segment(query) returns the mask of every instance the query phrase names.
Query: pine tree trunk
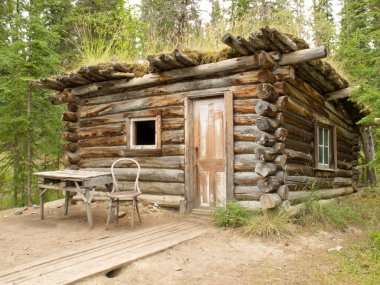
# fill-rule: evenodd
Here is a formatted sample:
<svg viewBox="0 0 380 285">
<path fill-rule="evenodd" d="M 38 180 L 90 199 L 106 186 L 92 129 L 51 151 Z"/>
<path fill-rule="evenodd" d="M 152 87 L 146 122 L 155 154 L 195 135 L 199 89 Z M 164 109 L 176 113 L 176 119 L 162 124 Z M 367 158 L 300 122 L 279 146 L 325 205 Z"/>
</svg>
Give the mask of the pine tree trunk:
<svg viewBox="0 0 380 285">
<path fill-rule="evenodd" d="M 374 161 L 375 157 L 375 153 L 373 135 L 372 137 L 371 127 L 364 127 L 366 128 L 362 128 L 361 133 L 362 144 L 367 166 L 366 165 L 367 180 L 367 184 L 371 186 L 375 186 L 376 184 L 376 173 L 374 167 L 368 166 L 370 162 Z"/>
</svg>

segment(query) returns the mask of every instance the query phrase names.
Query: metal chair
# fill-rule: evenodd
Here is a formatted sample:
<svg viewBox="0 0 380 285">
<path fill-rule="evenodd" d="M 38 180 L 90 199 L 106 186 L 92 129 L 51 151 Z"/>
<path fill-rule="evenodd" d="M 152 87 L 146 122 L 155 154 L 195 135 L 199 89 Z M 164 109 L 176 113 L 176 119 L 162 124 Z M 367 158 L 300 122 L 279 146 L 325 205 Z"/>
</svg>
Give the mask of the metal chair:
<svg viewBox="0 0 380 285">
<path fill-rule="evenodd" d="M 142 222 L 138 207 L 138 203 L 137 198 L 141 193 L 139 187 L 140 165 L 136 160 L 128 158 L 122 158 L 117 160 L 112 164 L 111 168 L 111 172 L 113 183 L 112 190 L 109 195 L 110 201 L 108 208 L 108 213 L 106 229 L 108 229 L 109 224 L 113 218 L 116 218 L 116 223 L 118 222 L 119 214 L 119 202 L 122 201 L 132 202 L 131 221 L 131 227 L 133 230 L 134 224 L 134 211 L 136 210 L 140 222 Z M 115 165 L 122 161 L 129 161 L 134 162 L 137 166 L 137 173 L 134 185 L 134 191 L 119 191 L 118 182 L 115 176 L 114 169 Z M 115 201 L 116 203 L 116 214 L 115 211 Z"/>
</svg>

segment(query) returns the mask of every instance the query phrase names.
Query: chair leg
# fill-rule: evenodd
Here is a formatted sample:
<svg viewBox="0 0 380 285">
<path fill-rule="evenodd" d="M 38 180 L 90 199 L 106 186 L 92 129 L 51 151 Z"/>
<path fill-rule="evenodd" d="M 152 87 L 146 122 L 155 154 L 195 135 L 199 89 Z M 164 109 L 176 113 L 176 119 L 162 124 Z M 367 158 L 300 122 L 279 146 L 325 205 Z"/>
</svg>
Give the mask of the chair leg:
<svg viewBox="0 0 380 285">
<path fill-rule="evenodd" d="M 118 224 L 119 212 L 119 200 L 116 200 L 116 224 Z"/>
<path fill-rule="evenodd" d="M 133 230 L 134 226 L 134 214 L 135 204 L 135 200 L 133 200 L 132 203 L 131 219 L 131 227 Z"/>
<path fill-rule="evenodd" d="M 139 212 L 138 202 L 136 199 L 136 205 L 135 203 L 136 207 L 135 206 L 137 213 L 140 223 L 142 223 L 142 219 Z"/>
<path fill-rule="evenodd" d="M 108 214 L 106 228 L 105 228 L 107 231 L 110 222 L 111 222 L 112 217 L 114 209 L 114 206 L 111 200 L 110 203 L 108 206 Z"/>
</svg>

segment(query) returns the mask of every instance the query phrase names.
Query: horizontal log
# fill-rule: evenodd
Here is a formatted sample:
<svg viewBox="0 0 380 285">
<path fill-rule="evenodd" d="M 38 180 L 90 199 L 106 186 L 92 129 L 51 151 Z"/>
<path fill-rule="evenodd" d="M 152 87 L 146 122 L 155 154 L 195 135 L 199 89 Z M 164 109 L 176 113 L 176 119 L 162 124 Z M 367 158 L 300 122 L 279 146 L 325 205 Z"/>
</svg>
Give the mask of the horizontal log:
<svg viewBox="0 0 380 285">
<path fill-rule="evenodd" d="M 287 149 L 303 152 L 309 154 L 313 153 L 311 143 L 306 143 L 287 137 L 284 142 L 286 146 Z"/>
<path fill-rule="evenodd" d="M 290 149 L 285 149 L 285 154 L 286 154 L 288 158 L 297 159 L 309 162 L 310 163 L 311 163 L 313 158 L 312 157 L 310 154 L 302 152 L 303 151 L 297 151 Z"/>
<path fill-rule="evenodd" d="M 256 120 L 259 116 L 260 115 L 254 114 L 234 114 L 234 126 L 255 125 L 256 121 Z"/>
<path fill-rule="evenodd" d="M 256 103 L 256 105 L 255 110 L 257 114 L 266 117 L 275 117 L 277 113 L 277 109 L 276 105 L 270 103 L 262 100 Z"/>
<path fill-rule="evenodd" d="M 67 122 L 65 126 L 64 130 L 70 132 L 77 132 L 77 131 L 79 127 L 79 123 L 77 123 Z"/>
<path fill-rule="evenodd" d="M 301 116 L 295 114 L 287 110 L 287 111 L 283 113 L 284 121 L 284 123 L 295 126 L 306 131 L 313 131 L 314 127 L 314 125 L 312 121 L 310 120 L 308 120 Z"/>
<path fill-rule="evenodd" d="M 252 56 L 247 56 L 224 60 L 219 62 L 184 68 L 172 70 L 164 72 L 144 75 L 143 77 L 138 77 L 128 80 L 121 79 L 123 80 L 108 81 L 107 84 L 103 83 L 95 83 L 80 87 L 76 87 L 71 90 L 72 94 L 76 96 L 97 91 L 105 86 L 107 86 L 106 90 L 125 89 L 148 86 L 181 80 L 188 78 L 199 78 L 216 74 L 224 74 L 242 71 L 259 67 L 258 63 L 254 55 Z"/>
<path fill-rule="evenodd" d="M 231 47 L 243 55 L 248 55 L 252 54 L 252 52 L 238 41 L 236 38 L 229 33 L 226 33 L 222 38 L 222 42 L 227 45 Z"/>
<path fill-rule="evenodd" d="M 142 168 L 149 168 L 180 169 L 184 169 L 185 164 L 184 163 L 184 156 L 164 156 L 160 157 L 134 157 L 136 158 L 131 157 L 139 162 Z M 121 157 L 110 158 L 106 158 L 102 157 L 103 158 L 91 158 L 83 159 L 77 164 L 82 168 L 94 168 L 111 167 L 112 163 Z M 125 162 L 121 162 L 117 165 L 120 167 L 133 167 L 133 163 Z"/>
<path fill-rule="evenodd" d="M 256 119 L 256 125 L 261 131 L 268 132 L 272 132 L 278 128 L 279 126 L 278 122 L 275 120 L 265 117 L 261 116 Z"/>
<path fill-rule="evenodd" d="M 75 143 L 67 143 L 69 144 L 64 144 L 62 148 L 64 151 L 71 152 L 76 152 L 79 148 L 79 144 Z"/>
<path fill-rule="evenodd" d="M 162 155 L 165 156 L 177 156 L 184 155 L 185 153 L 185 145 L 181 144 L 168 145 L 164 144 L 166 145 L 162 145 Z"/>
<path fill-rule="evenodd" d="M 80 156 L 77 154 L 79 153 L 65 152 L 63 158 L 63 162 L 64 160 L 65 165 L 72 164 L 77 164 L 80 160 Z"/>
<path fill-rule="evenodd" d="M 156 182 L 171 182 L 184 183 L 184 171 L 176 169 L 167 169 L 145 168 L 141 168 L 140 176 L 139 177 L 139 181 Z M 131 181 L 135 181 L 137 173 L 137 168 L 115 168 L 114 173 L 117 180 Z M 110 168 L 90 168 L 82 170 L 92 171 L 110 172 Z"/>
<path fill-rule="evenodd" d="M 121 135 L 123 136 L 114 136 L 108 137 L 108 136 L 96 138 L 82 139 L 80 140 L 78 144 L 82 147 L 87 147 L 106 146 L 125 146 L 127 141 L 127 139 L 125 135 Z"/>
<path fill-rule="evenodd" d="M 126 150 L 126 146 L 111 146 L 109 147 L 81 147 L 78 153 L 81 157 L 82 158 L 92 158 L 111 157 L 121 157 L 125 156 Z"/>
<path fill-rule="evenodd" d="M 352 91 L 353 90 L 349 87 L 347 88 L 341 89 L 331 92 L 325 94 L 327 98 L 328 101 L 336 100 L 349 97 Z"/>
<path fill-rule="evenodd" d="M 259 200 L 261 195 L 265 193 L 265 192 L 259 190 L 257 186 L 235 186 L 235 196 L 237 200 Z"/>
<path fill-rule="evenodd" d="M 257 127 L 258 126 L 235 126 L 234 129 L 234 140 L 237 141 L 255 141 L 257 137 L 261 132 Z"/>
<path fill-rule="evenodd" d="M 285 81 L 295 79 L 295 70 L 293 66 L 282 66 L 277 68 L 272 72 L 275 74 L 277 81 Z"/>
<path fill-rule="evenodd" d="M 260 99 L 244 99 L 242 100 L 234 100 L 234 102 L 233 109 L 234 113 L 254 113 L 256 104 L 259 100 Z"/>
<path fill-rule="evenodd" d="M 184 129 L 184 119 L 182 118 L 165 118 L 167 119 L 162 119 L 161 126 L 163 131 L 164 130 L 171 130 Z"/>
<path fill-rule="evenodd" d="M 281 65 L 287 65 L 300 63 L 305 62 L 316 59 L 324 58 L 328 55 L 327 50 L 324 46 L 320 46 L 314 48 L 304 49 L 296 51 L 290 53 L 282 54 L 279 63 Z"/>
<path fill-rule="evenodd" d="M 123 114 L 114 114 L 112 115 L 103 116 L 99 117 L 95 117 L 87 119 L 81 119 L 79 123 L 80 127 L 93 127 L 105 125 L 110 124 L 116 124 L 125 123 L 125 118 Z"/>
<path fill-rule="evenodd" d="M 156 204 L 160 207 L 167 208 L 174 208 L 179 209 L 182 200 L 183 202 L 184 198 L 183 196 L 173 195 L 157 195 L 143 194 L 138 197 L 139 201 L 141 201 L 143 205 Z"/>
<path fill-rule="evenodd" d="M 249 210 L 254 211 L 259 211 L 261 209 L 260 206 L 260 202 L 258 201 L 237 201 L 238 204 Z"/>
<path fill-rule="evenodd" d="M 237 171 L 254 171 L 255 169 L 255 167 L 258 161 L 256 158 L 257 157 L 253 154 L 236 154 L 234 157 L 234 169 Z"/>
<path fill-rule="evenodd" d="M 109 125 L 101 126 L 86 128 L 80 128 L 77 132 L 80 140 L 81 139 L 95 138 L 102 137 L 108 137 L 124 135 L 126 132 L 126 128 L 125 124 L 116 124 L 114 125 Z"/>
<path fill-rule="evenodd" d="M 77 133 L 71 132 L 64 132 L 62 136 L 63 140 L 74 143 L 78 142 L 79 137 L 78 137 Z"/>
<path fill-rule="evenodd" d="M 279 94 L 279 93 L 275 87 L 271 84 L 267 83 L 257 84 L 257 89 L 256 94 L 259 99 L 269 102 L 273 102 L 278 98 Z"/>
<path fill-rule="evenodd" d="M 309 176 L 313 176 L 314 174 L 314 169 L 313 167 L 308 165 L 292 164 L 287 163 L 286 166 L 286 171 L 288 175 L 300 175 L 300 176 L 304 175 Z"/>
<path fill-rule="evenodd" d="M 273 161 L 277 156 L 277 149 L 272 147 L 259 147 L 261 148 L 256 148 L 255 152 L 255 156 L 257 160 L 264 161 Z"/>
<path fill-rule="evenodd" d="M 273 146 L 274 150 L 275 148 L 277 152 L 279 154 L 284 154 L 285 152 L 285 143 L 281 142 L 276 142 Z"/>
<path fill-rule="evenodd" d="M 277 172 L 277 168 L 275 164 L 267 162 L 260 161 L 256 164 L 255 168 L 255 172 L 262 176 L 263 177 L 267 177 L 267 176 L 275 174 Z"/>
<path fill-rule="evenodd" d="M 293 204 L 298 203 L 296 202 L 301 202 L 311 195 L 315 195 L 316 196 L 320 199 L 328 199 L 353 193 L 354 191 L 352 187 L 341 187 L 343 188 L 327 189 L 312 191 L 299 191 L 295 192 L 291 191 L 289 193 L 289 201 Z"/>
<path fill-rule="evenodd" d="M 183 144 L 185 139 L 184 130 L 175 130 L 171 131 L 163 131 L 162 134 L 162 143 L 169 144 Z"/>
<path fill-rule="evenodd" d="M 262 191 L 266 193 L 269 193 L 276 192 L 276 191 L 280 186 L 282 184 L 282 180 L 278 177 L 273 176 L 269 176 L 269 177 L 262 179 L 258 180 L 257 183 L 258 188 Z"/>
<path fill-rule="evenodd" d="M 309 131 L 304 130 L 300 128 L 299 127 L 284 123 L 283 126 L 288 132 L 288 134 L 289 138 L 290 138 L 301 141 L 307 143 L 311 143 L 314 139 L 314 133 Z"/>
<path fill-rule="evenodd" d="M 237 154 L 254 154 L 256 149 L 258 148 L 262 148 L 262 145 L 259 144 L 254 142 L 246 141 L 235 141 L 234 146 L 234 153 Z"/>
<path fill-rule="evenodd" d="M 260 203 L 261 209 L 265 211 L 266 210 L 276 208 L 281 204 L 282 200 L 280 196 L 276 193 L 272 194 L 263 194 L 260 198 Z"/>
<path fill-rule="evenodd" d="M 256 185 L 257 181 L 260 179 L 262 179 L 262 177 L 255 172 L 235 172 L 234 175 L 234 181 L 235 185 Z"/>
<path fill-rule="evenodd" d="M 281 185 L 277 190 L 277 194 L 280 196 L 282 200 L 288 200 L 289 196 L 289 187 L 286 185 Z"/>
<path fill-rule="evenodd" d="M 143 195 L 144 194 L 167 195 L 184 195 L 185 191 L 184 190 L 184 185 L 183 183 L 179 183 L 157 182 L 139 182 L 139 187 Z M 134 182 L 123 181 L 119 181 L 118 186 L 119 184 L 119 190 L 122 191 L 129 191 L 133 190 L 134 186 Z"/>
<path fill-rule="evenodd" d="M 68 112 L 63 113 L 61 119 L 62 121 L 73 122 L 78 122 L 78 117 L 76 112 L 72 112 L 68 111 Z"/>
</svg>

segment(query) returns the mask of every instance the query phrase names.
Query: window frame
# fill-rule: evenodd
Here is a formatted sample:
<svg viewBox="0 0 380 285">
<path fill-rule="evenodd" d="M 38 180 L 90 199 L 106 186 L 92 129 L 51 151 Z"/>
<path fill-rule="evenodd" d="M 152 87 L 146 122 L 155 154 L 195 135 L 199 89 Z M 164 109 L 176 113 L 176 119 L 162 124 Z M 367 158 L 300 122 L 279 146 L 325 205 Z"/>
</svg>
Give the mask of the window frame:
<svg viewBox="0 0 380 285">
<path fill-rule="evenodd" d="M 314 124 L 314 159 L 315 164 L 314 166 L 316 170 L 322 170 L 335 171 L 337 168 L 337 136 L 336 127 L 330 123 L 315 121 Z M 323 137 L 322 146 L 319 142 L 319 135 L 321 129 L 328 130 L 328 146 L 327 144 L 328 150 L 328 163 L 320 163 L 319 156 L 321 148 L 326 149 L 325 138 L 325 131 L 323 131 Z"/>
<path fill-rule="evenodd" d="M 161 154 L 162 150 L 162 146 L 161 135 L 162 131 L 161 124 L 161 110 L 146 110 L 142 111 L 138 111 L 123 113 L 126 121 L 126 155 L 150 155 Z M 155 145 L 137 145 L 133 142 L 135 142 L 135 121 L 148 121 L 155 120 Z"/>
</svg>

